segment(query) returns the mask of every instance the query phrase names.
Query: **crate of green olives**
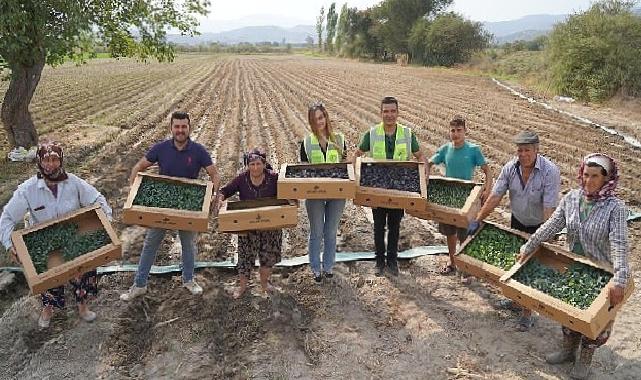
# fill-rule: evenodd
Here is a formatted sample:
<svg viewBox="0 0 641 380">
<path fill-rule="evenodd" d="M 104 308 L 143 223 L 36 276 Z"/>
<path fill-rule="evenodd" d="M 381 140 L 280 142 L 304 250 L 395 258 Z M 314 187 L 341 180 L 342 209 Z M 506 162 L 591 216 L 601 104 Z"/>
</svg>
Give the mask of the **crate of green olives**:
<svg viewBox="0 0 641 380">
<path fill-rule="evenodd" d="M 379 207 L 410 210 L 423 210 L 426 204 L 427 190 L 427 183 L 425 175 L 425 163 L 415 161 L 403 161 L 381 160 L 363 157 L 358 157 L 356 163 L 356 190 L 353 203 L 357 205 L 372 207 Z"/>
<path fill-rule="evenodd" d="M 455 264 L 459 270 L 498 286 L 500 278 L 516 263 L 516 256 L 519 252 L 520 247 L 528 240 L 529 234 L 494 223 L 490 222 L 484 222 L 475 234 L 470 237 L 462 244 L 454 258 Z"/>
<path fill-rule="evenodd" d="M 500 284 L 503 294 L 527 308 L 534 310 L 558 322 L 562 325 L 585 335 L 591 339 L 596 339 L 610 321 L 614 319 L 623 302 L 612 308 L 609 301 L 609 289 L 613 284 L 613 270 L 610 264 L 595 262 L 548 243 L 543 243 L 533 254 L 528 256 L 522 263 L 517 263 L 501 277 Z M 629 280 L 624 292 L 624 303 L 634 290 L 633 280 Z"/>
<path fill-rule="evenodd" d="M 409 214 L 418 218 L 428 220 L 433 220 L 438 222 L 456 226 L 462 228 L 466 228 L 468 224 L 477 214 L 481 207 L 481 199 L 483 186 L 475 182 L 446 177 L 436 176 L 430 176 L 427 188 L 427 202 L 423 210 L 408 210 Z"/>
<path fill-rule="evenodd" d="M 208 230 L 209 213 L 212 199 L 213 185 L 211 181 L 173 177 L 149 173 L 138 173 L 136 178 L 131 188 L 123 209 L 122 219 L 123 223 L 155 228 L 204 232 Z"/>
<path fill-rule="evenodd" d="M 12 244 L 22 265 L 25 277 L 32 294 L 38 294 L 55 287 L 62 285 L 71 279 L 95 268 L 120 258 L 122 254 L 121 243 L 104 212 L 99 205 L 93 205 L 78 210 L 56 219 L 11 233 Z"/>
</svg>

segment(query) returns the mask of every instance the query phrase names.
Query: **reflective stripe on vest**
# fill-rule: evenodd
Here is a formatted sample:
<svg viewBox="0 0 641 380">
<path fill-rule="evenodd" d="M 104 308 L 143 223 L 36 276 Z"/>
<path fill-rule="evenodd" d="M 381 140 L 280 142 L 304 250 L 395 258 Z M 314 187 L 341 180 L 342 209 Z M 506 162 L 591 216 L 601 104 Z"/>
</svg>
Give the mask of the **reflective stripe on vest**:
<svg viewBox="0 0 641 380">
<path fill-rule="evenodd" d="M 339 163 L 340 161 L 341 155 L 337 146 L 344 147 L 344 135 L 341 133 L 335 133 L 336 141 L 336 145 L 329 141 L 327 143 L 326 154 L 324 155 L 318 141 L 317 137 L 312 132 L 306 136 L 304 143 L 304 148 L 310 163 L 314 164 L 319 163 Z"/>
<path fill-rule="evenodd" d="M 411 129 L 401 124 L 397 123 L 396 128 L 395 148 L 394 151 L 393 160 L 400 161 L 409 160 L 411 151 Z M 381 123 L 370 129 L 370 157 L 377 159 L 387 159 L 385 133 L 383 123 Z"/>
</svg>

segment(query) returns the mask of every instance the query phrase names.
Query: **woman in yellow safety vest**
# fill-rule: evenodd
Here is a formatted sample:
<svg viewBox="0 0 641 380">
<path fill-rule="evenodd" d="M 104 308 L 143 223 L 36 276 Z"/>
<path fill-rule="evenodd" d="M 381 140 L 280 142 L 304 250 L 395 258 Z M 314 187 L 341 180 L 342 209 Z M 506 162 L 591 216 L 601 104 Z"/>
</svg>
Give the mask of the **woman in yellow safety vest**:
<svg viewBox="0 0 641 380">
<path fill-rule="evenodd" d="M 336 236 L 338 227 L 345 205 L 345 199 L 329 199 L 325 200 L 309 199 L 305 202 L 310 224 L 310 231 L 308 246 L 310 264 L 314 279 L 318 283 L 322 282 L 323 275 L 328 278 L 333 277 L 333 267 L 335 262 L 336 248 Z M 300 156 L 301 162 L 308 162 L 312 164 L 329 163 L 338 163 L 346 159 L 346 144 L 344 135 L 338 132 L 334 132 L 326 109 L 322 103 L 318 102 L 312 104 L 308 110 L 308 121 L 312 132 L 307 134 L 300 148 Z M 321 240 L 323 244 L 322 269 L 321 267 L 320 252 Z"/>
</svg>

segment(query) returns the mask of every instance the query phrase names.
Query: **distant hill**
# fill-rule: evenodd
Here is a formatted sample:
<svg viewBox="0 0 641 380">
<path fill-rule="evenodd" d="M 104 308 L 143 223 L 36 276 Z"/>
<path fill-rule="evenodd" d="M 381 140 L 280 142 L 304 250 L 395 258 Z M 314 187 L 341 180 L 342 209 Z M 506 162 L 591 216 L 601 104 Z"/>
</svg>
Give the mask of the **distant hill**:
<svg viewBox="0 0 641 380">
<path fill-rule="evenodd" d="M 551 30 L 556 23 L 564 21 L 568 15 L 531 15 L 515 20 L 496 22 L 487 22 L 483 23 L 485 29 L 494 35 L 495 42 L 499 43 L 512 42 L 518 40 L 530 40 L 547 33 Z"/>
<path fill-rule="evenodd" d="M 296 44 L 305 43 L 306 38 L 310 36 L 315 39 L 315 27 L 312 25 L 299 25 L 288 28 L 276 26 L 250 26 L 222 32 L 214 33 L 204 33 L 198 36 L 191 37 L 176 35 L 168 35 L 168 40 L 173 43 L 191 45 L 197 45 L 203 43 L 218 42 L 224 44 L 237 44 L 243 42 L 253 43 L 268 42 L 276 42 L 281 43 L 284 39 L 286 43 L 291 43 Z"/>
<path fill-rule="evenodd" d="M 283 27 L 274 25 L 256 26 L 244 26 L 235 28 L 231 30 L 213 33 L 209 32 L 193 37 L 189 37 L 177 35 L 168 35 L 168 41 L 175 43 L 193 45 L 204 43 L 217 42 L 227 44 L 235 44 L 243 42 L 255 43 L 266 42 L 282 42 L 283 37 L 287 43 L 299 44 L 304 43 L 308 35 L 316 40 L 316 34 L 314 25 L 306 25 L 302 24 L 289 27 Z M 569 15 L 555 15 L 542 14 L 538 15 L 529 15 L 516 20 L 483 23 L 485 29 L 494 35 L 494 41 L 499 44 L 519 40 L 532 40 L 541 35 L 548 34 L 556 23 L 564 21 Z M 203 30 L 210 30 L 215 27 L 222 28 L 232 25 L 246 25 L 253 22 L 266 24 L 270 22 L 281 25 L 292 25 L 293 20 L 285 19 L 280 16 L 266 15 L 254 15 L 240 20 L 209 22 L 210 25 L 203 25 Z M 641 8 L 637 8 L 633 11 L 641 17 Z"/>
<path fill-rule="evenodd" d="M 500 37 L 494 37 L 494 41 L 498 44 L 502 44 L 521 40 L 524 41 L 530 41 L 535 39 L 540 36 L 548 34 L 551 30 L 526 30 L 510 34 Z"/>
<path fill-rule="evenodd" d="M 539 15 L 529 15 L 516 20 L 496 22 L 484 22 L 483 24 L 485 29 L 494 35 L 494 41 L 500 44 L 508 42 L 513 42 L 519 40 L 532 40 L 551 31 L 556 23 L 563 22 L 569 15 L 553 15 L 541 14 Z M 634 13 L 641 16 L 641 7 L 633 10 Z"/>
</svg>

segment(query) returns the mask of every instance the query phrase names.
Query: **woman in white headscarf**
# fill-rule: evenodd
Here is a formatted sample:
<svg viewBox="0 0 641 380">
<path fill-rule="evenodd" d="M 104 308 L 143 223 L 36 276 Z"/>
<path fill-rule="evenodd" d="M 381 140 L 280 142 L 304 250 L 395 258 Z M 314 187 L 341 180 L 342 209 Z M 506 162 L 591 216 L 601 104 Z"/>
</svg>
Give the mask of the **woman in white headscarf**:
<svg viewBox="0 0 641 380">
<path fill-rule="evenodd" d="M 629 248 L 627 229 L 627 220 L 628 212 L 623 201 L 615 196 L 615 192 L 619 177 L 617 164 L 610 156 L 596 152 L 585 157 L 580 166 L 579 173 L 580 188 L 572 190 L 566 194 L 553 214 L 530 238 L 521 248 L 521 260 L 533 252 L 541 243 L 550 239 L 564 228 L 567 228 L 567 240 L 569 249 L 574 253 L 597 261 L 606 262 L 612 265 L 614 270 L 614 284 L 609 290 L 609 299 L 612 307 L 623 301 L 625 287 L 630 277 L 630 270 L 628 262 Z M 546 361 L 551 364 L 558 364 L 569 361 L 575 361 L 570 377 L 581 380 L 588 376 L 594 351 L 609 339 L 612 329 L 612 321 L 594 341 L 579 333 L 563 327 L 563 340 L 561 349 L 546 356 Z"/>
</svg>

